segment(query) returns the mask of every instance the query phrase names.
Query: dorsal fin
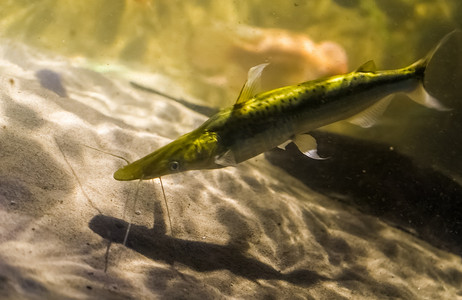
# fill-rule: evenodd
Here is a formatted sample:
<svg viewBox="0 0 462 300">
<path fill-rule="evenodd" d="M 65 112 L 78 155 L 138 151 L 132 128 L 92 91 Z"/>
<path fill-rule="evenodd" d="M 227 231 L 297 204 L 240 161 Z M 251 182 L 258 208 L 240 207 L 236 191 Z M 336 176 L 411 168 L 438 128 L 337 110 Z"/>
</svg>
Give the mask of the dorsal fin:
<svg viewBox="0 0 462 300">
<path fill-rule="evenodd" d="M 265 63 L 258 65 L 251 68 L 250 69 L 248 73 L 248 77 L 246 82 L 243 87 L 236 102 L 236 104 L 243 103 L 257 94 L 259 89 L 260 89 L 260 82 L 261 74 L 263 70 L 269 63 Z"/>
<path fill-rule="evenodd" d="M 374 61 L 372 60 L 370 60 L 360 66 L 354 71 L 356 72 L 375 72 L 377 69 Z"/>
</svg>

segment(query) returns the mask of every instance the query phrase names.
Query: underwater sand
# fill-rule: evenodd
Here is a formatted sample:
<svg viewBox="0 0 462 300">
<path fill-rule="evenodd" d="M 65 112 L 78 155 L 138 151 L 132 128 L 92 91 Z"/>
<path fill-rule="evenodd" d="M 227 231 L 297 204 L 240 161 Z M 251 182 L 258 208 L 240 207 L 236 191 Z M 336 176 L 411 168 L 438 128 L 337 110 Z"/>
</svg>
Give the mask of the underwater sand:
<svg viewBox="0 0 462 300">
<path fill-rule="evenodd" d="M 207 118 L 171 100 L 135 89 L 126 81 L 97 73 L 66 59 L 50 56 L 4 40 L 0 52 L 0 299 L 152 299 L 156 298 L 195 299 L 388 299 L 462 299 L 462 261 L 460 256 L 441 250 L 410 233 L 392 226 L 380 218 L 362 212 L 340 201 L 342 195 L 333 196 L 310 189 L 306 184 L 273 165 L 261 155 L 236 167 L 210 171 L 196 171 L 162 178 L 172 223 L 170 227 L 158 179 L 141 183 L 137 201 L 133 208 L 137 182 L 116 182 L 111 176 L 125 161 L 86 147 L 90 146 L 134 160 L 201 124 Z M 126 247 L 122 243 L 129 220 L 133 223 Z"/>
</svg>

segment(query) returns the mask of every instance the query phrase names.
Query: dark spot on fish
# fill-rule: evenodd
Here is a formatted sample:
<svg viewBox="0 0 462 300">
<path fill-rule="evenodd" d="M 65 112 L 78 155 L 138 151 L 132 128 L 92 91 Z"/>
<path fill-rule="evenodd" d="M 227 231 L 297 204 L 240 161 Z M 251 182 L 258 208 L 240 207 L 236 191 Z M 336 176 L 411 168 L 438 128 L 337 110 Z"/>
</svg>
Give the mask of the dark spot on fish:
<svg viewBox="0 0 462 300">
<path fill-rule="evenodd" d="M 10 78 L 9 81 L 10 84 L 13 85 L 15 84 L 15 82 L 13 78 Z"/>
</svg>

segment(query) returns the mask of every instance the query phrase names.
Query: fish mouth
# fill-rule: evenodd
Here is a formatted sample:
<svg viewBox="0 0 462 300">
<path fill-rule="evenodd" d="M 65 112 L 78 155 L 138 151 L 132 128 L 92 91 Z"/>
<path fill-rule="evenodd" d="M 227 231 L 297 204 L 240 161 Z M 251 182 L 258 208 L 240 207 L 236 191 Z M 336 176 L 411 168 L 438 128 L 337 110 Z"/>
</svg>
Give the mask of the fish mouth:
<svg viewBox="0 0 462 300">
<path fill-rule="evenodd" d="M 113 174 L 113 178 L 119 181 L 144 180 L 156 178 L 160 176 L 166 172 L 158 166 L 163 163 L 162 157 L 162 153 L 158 150 L 154 152 L 131 163 L 120 168 Z"/>
<path fill-rule="evenodd" d="M 141 170 L 136 170 L 132 165 L 128 165 L 118 169 L 115 173 L 114 171 L 113 177 L 115 180 L 122 181 L 129 181 L 143 178 Z"/>
</svg>

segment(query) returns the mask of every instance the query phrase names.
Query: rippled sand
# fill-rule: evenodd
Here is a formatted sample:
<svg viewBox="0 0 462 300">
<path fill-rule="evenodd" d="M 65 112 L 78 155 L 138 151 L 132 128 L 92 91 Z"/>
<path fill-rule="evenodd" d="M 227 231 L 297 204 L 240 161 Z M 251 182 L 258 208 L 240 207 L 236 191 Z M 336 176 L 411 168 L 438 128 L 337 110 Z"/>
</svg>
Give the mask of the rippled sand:
<svg viewBox="0 0 462 300">
<path fill-rule="evenodd" d="M 441 250 L 379 218 L 363 213 L 339 200 L 347 196 L 314 191 L 305 184 L 267 161 L 262 155 L 236 167 L 210 171 L 195 171 L 163 178 L 172 223 L 170 227 L 158 179 L 141 183 L 135 207 L 136 182 L 116 182 L 111 174 L 125 162 L 85 146 L 90 146 L 125 157 L 133 161 L 202 123 L 206 117 L 165 98 L 134 89 L 128 82 L 104 76 L 64 59 L 49 56 L 5 41 L 0 49 L 0 220 L 0 297 L 7 299 L 149 299 L 157 298 L 209 299 L 226 298 L 355 299 L 455 299 L 462 296 L 462 262 L 460 256 Z M 133 223 L 126 247 L 122 243 L 129 220 Z"/>
</svg>

